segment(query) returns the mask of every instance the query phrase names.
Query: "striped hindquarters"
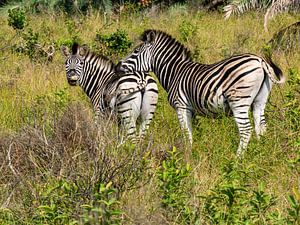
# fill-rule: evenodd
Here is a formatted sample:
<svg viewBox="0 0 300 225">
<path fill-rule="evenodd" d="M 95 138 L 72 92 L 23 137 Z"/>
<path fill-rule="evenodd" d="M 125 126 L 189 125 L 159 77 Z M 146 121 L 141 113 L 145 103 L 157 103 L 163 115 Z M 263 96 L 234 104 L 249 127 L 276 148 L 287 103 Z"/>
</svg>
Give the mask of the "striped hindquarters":
<svg viewBox="0 0 300 225">
<path fill-rule="evenodd" d="M 143 136 L 148 128 L 151 121 L 155 112 L 158 98 L 158 90 L 156 82 L 148 73 L 135 71 L 122 75 L 118 81 L 117 87 L 114 94 L 116 97 L 115 102 L 113 101 L 111 102 L 116 108 L 118 114 L 122 121 L 124 127 L 127 132 L 127 136 L 134 136 L 136 127 L 136 119 L 140 116 L 142 122 L 140 126 L 140 131 L 138 135 Z"/>
</svg>

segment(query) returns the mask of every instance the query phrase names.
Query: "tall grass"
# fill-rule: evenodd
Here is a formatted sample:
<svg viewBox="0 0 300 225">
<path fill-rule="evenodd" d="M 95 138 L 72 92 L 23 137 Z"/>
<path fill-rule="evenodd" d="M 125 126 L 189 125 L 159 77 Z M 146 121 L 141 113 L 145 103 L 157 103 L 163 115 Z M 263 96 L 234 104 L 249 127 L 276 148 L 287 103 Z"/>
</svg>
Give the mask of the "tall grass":
<svg viewBox="0 0 300 225">
<path fill-rule="evenodd" d="M 89 101 L 79 88 L 69 87 L 65 79 L 64 60 L 59 51 L 59 45 L 75 38 L 97 50 L 96 34 L 99 30 L 103 34 L 110 34 L 120 29 L 124 30 L 134 42 L 133 47 L 138 43 L 138 37 L 144 29 L 152 28 L 166 31 L 186 45 L 193 53 L 195 60 L 205 63 L 212 63 L 236 53 L 249 52 L 259 54 L 274 32 L 300 19 L 298 15 L 283 14 L 270 23 L 269 33 L 264 32 L 262 14 L 254 12 L 225 21 L 220 14 L 201 11 L 192 13 L 181 7 L 173 7 L 166 11 L 151 16 L 135 14 L 130 16 L 124 11 L 117 15 L 105 16 L 98 14 L 70 18 L 63 15 L 28 15 L 28 26 L 39 35 L 39 41 L 43 46 L 54 45 L 56 49 L 52 62 L 30 60 L 27 55 L 10 50 L 0 51 L 1 66 L 0 71 L 0 207 L 0 224 L 49 224 L 84 223 L 97 224 L 101 223 L 142 224 L 284 224 L 296 224 L 299 213 L 299 142 L 299 127 L 296 122 L 300 116 L 299 107 L 300 53 L 296 51 L 288 53 L 278 52 L 273 56 L 290 81 L 283 87 L 274 86 L 266 110 L 268 131 L 260 141 L 253 135 L 243 161 L 237 161 L 235 152 L 238 145 L 238 131 L 233 119 L 222 115 L 218 118 L 195 117 L 193 123 L 194 144 L 192 149 L 185 145 L 174 110 L 169 106 L 165 91 L 160 87 L 158 108 L 147 138 L 138 147 L 128 144 L 118 147 L 116 122 L 104 120 L 99 127 L 95 127 Z M 162 204 L 168 190 L 159 175 L 162 170 L 172 175 L 176 168 L 181 170 L 188 163 L 192 169 L 176 183 L 176 172 L 168 184 L 184 187 L 181 192 L 173 192 L 177 207 Z M 6 46 L 16 32 L 7 24 L 7 17 L 1 15 L 0 48 Z M 10 45 L 20 46 L 25 42 L 19 35 Z M 172 157 L 170 153 L 174 145 L 179 153 Z M 181 162 L 173 167 L 171 160 Z"/>
</svg>

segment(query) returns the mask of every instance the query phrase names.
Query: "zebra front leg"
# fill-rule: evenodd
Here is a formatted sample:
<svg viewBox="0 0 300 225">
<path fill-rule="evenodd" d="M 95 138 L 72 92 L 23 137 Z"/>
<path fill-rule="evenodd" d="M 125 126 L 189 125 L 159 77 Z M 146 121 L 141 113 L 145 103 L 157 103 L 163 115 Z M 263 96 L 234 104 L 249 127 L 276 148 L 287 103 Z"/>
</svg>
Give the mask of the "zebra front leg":
<svg viewBox="0 0 300 225">
<path fill-rule="evenodd" d="M 191 124 L 192 116 L 192 111 L 186 108 L 177 108 L 176 110 L 178 119 L 183 133 L 188 136 L 188 139 L 190 143 L 191 146 L 193 141 L 192 136 L 192 122 Z"/>
</svg>

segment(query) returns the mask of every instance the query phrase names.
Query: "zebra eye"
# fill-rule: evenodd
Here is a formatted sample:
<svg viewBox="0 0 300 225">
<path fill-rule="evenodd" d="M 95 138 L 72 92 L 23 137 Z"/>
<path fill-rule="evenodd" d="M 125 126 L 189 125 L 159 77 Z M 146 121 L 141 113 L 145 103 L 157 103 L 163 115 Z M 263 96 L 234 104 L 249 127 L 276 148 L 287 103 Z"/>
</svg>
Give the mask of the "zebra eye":
<svg viewBox="0 0 300 225">
<path fill-rule="evenodd" d="M 84 63 L 82 60 L 79 64 L 82 66 Z"/>
</svg>

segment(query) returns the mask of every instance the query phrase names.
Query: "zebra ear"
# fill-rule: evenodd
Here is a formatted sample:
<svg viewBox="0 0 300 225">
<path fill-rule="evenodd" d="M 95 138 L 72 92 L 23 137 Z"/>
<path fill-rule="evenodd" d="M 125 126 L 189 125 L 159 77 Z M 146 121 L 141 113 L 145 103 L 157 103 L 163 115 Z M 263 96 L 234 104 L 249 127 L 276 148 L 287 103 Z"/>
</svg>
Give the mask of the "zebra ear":
<svg viewBox="0 0 300 225">
<path fill-rule="evenodd" d="M 61 50 L 62 54 L 66 57 L 69 57 L 70 53 L 69 48 L 63 45 L 61 46 Z"/>
<path fill-rule="evenodd" d="M 82 45 L 79 50 L 79 55 L 81 56 L 85 56 L 89 50 L 88 46 L 86 45 Z"/>
<path fill-rule="evenodd" d="M 155 36 L 155 32 L 152 30 L 147 36 L 147 41 L 150 43 L 154 42 Z"/>
<path fill-rule="evenodd" d="M 154 41 L 155 37 L 155 31 L 153 30 L 146 30 L 142 35 L 140 38 L 141 41 L 151 43 Z"/>
</svg>

